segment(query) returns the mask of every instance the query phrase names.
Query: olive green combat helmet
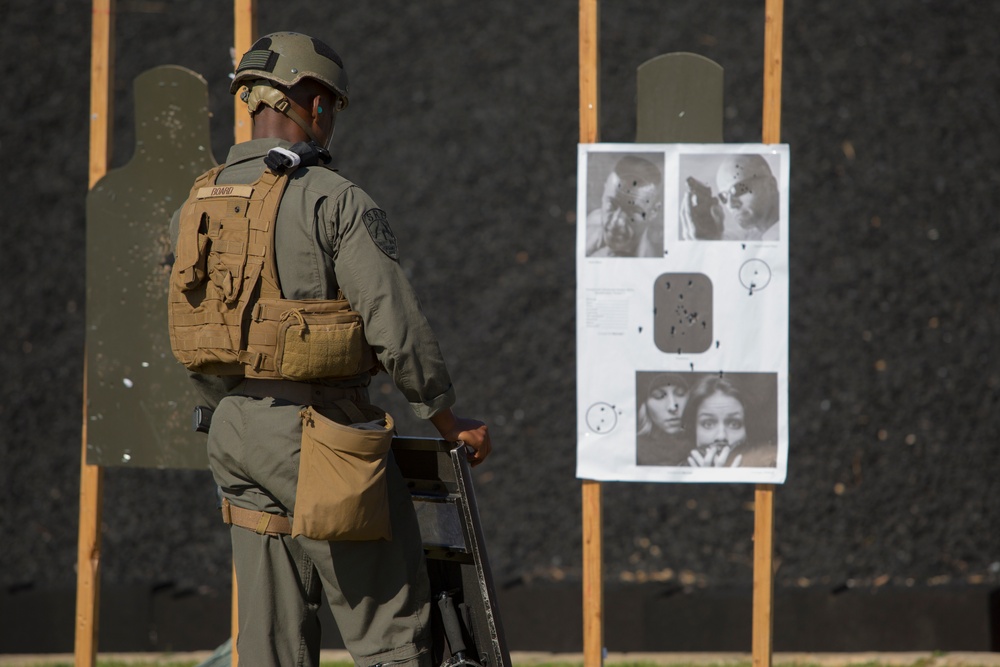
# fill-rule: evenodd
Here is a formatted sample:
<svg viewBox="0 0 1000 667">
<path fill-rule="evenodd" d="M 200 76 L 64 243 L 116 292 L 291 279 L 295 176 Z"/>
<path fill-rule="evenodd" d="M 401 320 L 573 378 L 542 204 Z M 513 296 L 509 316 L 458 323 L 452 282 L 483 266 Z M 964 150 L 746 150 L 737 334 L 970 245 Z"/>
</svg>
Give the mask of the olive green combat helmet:
<svg viewBox="0 0 1000 667">
<path fill-rule="evenodd" d="M 321 41 L 303 34 L 291 32 L 278 32 L 259 38 L 244 55 L 236 69 L 230 91 L 234 95 L 242 86 L 246 87 L 240 98 L 246 102 L 251 116 L 263 104 L 285 115 L 298 124 L 314 142 L 320 143 L 305 121 L 291 109 L 287 96 L 273 84 L 289 88 L 307 78 L 317 81 L 336 94 L 335 112 L 348 107 L 349 97 L 348 77 L 340 57 L 331 47 Z"/>
</svg>

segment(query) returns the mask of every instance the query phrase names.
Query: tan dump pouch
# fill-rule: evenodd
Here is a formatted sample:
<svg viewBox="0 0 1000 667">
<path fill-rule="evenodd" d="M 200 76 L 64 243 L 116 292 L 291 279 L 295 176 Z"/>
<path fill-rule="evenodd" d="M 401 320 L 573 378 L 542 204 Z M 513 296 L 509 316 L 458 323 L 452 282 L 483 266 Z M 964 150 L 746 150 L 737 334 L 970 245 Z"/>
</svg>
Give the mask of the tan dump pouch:
<svg viewBox="0 0 1000 667">
<path fill-rule="evenodd" d="M 315 408 L 308 407 L 301 410 L 302 432 L 300 463 L 292 531 L 293 538 L 299 535 L 319 540 L 391 540 L 391 526 L 386 475 L 387 458 L 395 428 L 391 416 L 384 412 L 384 425 L 380 419 L 366 423 L 364 429 L 340 424 L 320 414 Z M 360 412 L 356 406 L 348 402 L 350 409 L 344 406 L 344 412 L 349 415 Z"/>
<path fill-rule="evenodd" d="M 274 369 L 279 377 L 297 381 L 306 381 L 324 378 L 356 376 L 374 367 L 374 355 L 365 338 L 360 314 L 352 310 L 346 300 L 262 300 L 258 303 L 261 312 L 280 311 L 275 334 Z M 251 341 L 256 338 L 252 332 Z"/>
</svg>

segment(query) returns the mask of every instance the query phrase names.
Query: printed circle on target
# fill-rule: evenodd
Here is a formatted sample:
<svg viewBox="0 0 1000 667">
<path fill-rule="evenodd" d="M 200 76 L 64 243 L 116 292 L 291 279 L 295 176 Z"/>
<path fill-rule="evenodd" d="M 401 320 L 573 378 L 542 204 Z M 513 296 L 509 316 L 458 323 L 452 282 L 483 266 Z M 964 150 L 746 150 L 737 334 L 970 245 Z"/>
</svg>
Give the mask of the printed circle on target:
<svg viewBox="0 0 1000 667">
<path fill-rule="evenodd" d="M 602 402 L 598 402 L 589 407 L 586 413 L 586 421 L 588 428 L 597 433 L 607 433 L 614 429 L 617 423 L 617 416 L 613 405 Z"/>
<path fill-rule="evenodd" d="M 764 289 L 769 283 L 771 279 L 771 271 L 769 265 L 761 259 L 749 259 L 741 267 L 739 273 L 739 278 L 742 285 L 752 293 Z"/>
</svg>

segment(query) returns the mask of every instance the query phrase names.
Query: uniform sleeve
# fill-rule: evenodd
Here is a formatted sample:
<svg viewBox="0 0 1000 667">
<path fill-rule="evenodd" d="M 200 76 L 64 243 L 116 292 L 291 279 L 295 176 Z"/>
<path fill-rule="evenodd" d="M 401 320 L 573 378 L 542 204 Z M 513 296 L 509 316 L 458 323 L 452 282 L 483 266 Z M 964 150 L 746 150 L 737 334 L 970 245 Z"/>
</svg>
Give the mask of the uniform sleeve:
<svg viewBox="0 0 1000 667">
<path fill-rule="evenodd" d="M 326 223 L 335 264 L 336 277 L 345 297 L 362 316 L 368 340 L 381 362 L 418 417 L 426 419 L 455 403 L 455 394 L 439 345 L 421 309 L 417 297 L 398 262 L 398 248 L 385 214 L 359 187 L 350 186 L 338 197 L 325 200 L 318 211 Z"/>
</svg>

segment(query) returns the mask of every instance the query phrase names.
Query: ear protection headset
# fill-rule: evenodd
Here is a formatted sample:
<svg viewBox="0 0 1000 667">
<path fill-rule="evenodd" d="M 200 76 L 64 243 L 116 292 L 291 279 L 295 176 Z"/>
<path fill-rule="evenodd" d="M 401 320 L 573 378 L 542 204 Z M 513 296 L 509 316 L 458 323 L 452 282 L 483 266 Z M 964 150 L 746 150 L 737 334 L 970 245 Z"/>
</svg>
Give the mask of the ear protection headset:
<svg viewBox="0 0 1000 667">
<path fill-rule="evenodd" d="M 292 108 L 291 103 L 287 96 L 279 90 L 270 85 L 268 81 L 262 79 L 255 82 L 241 93 L 241 99 L 247 103 L 248 110 L 251 116 L 258 111 L 262 104 L 286 116 L 298 125 L 312 141 L 318 144 L 321 143 L 309 124 Z"/>
</svg>

